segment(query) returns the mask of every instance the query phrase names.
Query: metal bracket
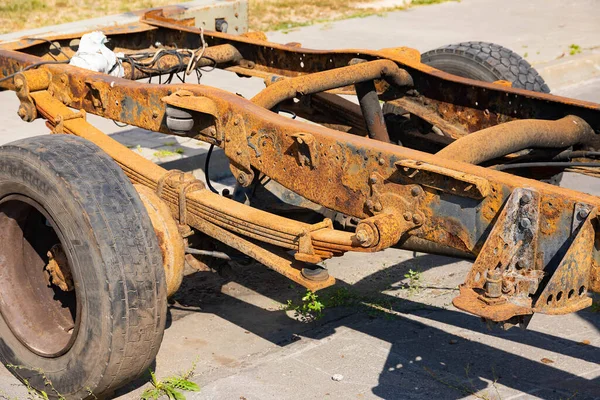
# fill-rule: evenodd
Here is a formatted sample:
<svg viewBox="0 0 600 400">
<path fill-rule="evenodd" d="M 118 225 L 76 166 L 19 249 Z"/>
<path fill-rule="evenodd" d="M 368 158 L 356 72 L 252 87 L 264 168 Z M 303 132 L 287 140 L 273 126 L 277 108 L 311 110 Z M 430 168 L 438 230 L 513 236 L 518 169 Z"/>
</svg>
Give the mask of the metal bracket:
<svg viewBox="0 0 600 400">
<path fill-rule="evenodd" d="M 165 103 L 171 106 L 212 116 L 214 121 L 214 128 L 212 125 L 203 132 L 208 136 L 218 141 L 222 141 L 223 139 L 224 133 L 218 108 L 215 102 L 208 97 L 196 96 L 191 92 L 186 90 L 180 90 L 170 95 L 163 97 L 161 100 Z"/>
<path fill-rule="evenodd" d="M 538 192 L 530 189 L 517 188 L 509 197 L 464 283 L 461 287 L 460 295 L 452 301 L 456 307 L 494 321 L 506 321 L 515 316 L 531 314 L 532 295 L 536 292 L 544 274 L 539 265 L 536 257 L 539 226 L 540 196 Z"/>
<path fill-rule="evenodd" d="M 574 208 L 572 232 L 576 235 L 559 265 L 535 303 L 534 310 L 548 314 L 564 314 L 580 310 L 591 305 L 592 299 L 586 296 L 589 286 L 590 269 L 592 268 L 592 261 L 595 236 L 595 232 L 592 222 L 597 217 L 597 209 L 587 204 L 577 203 Z"/>
<path fill-rule="evenodd" d="M 313 245 L 311 233 L 323 229 L 333 229 L 333 224 L 331 219 L 327 218 L 322 221 L 322 222 L 311 225 L 306 229 L 297 237 L 298 247 L 298 252 L 294 253 L 294 258 L 299 261 L 316 264 L 327 258 L 331 258 L 331 254 L 325 255 L 316 253 Z"/>
<path fill-rule="evenodd" d="M 171 170 L 167 172 L 158 180 L 156 193 L 159 198 L 161 198 L 164 188 L 167 183 L 178 192 L 179 224 L 183 226 L 187 225 L 187 194 L 194 191 L 206 189 L 205 184 L 201 181 L 195 178 L 192 174 L 177 170 Z"/>
<path fill-rule="evenodd" d="M 419 204 L 424 195 L 423 189 L 418 185 L 403 185 L 390 182 L 393 186 L 393 191 L 385 188 L 386 180 L 380 173 L 375 172 L 370 175 L 369 181 L 370 191 L 370 195 L 365 204 L 366 208 L 374 215 L 387 212 L 391 210 L 401 215 L 403 222 L 406 226 L 406 230 L 421 226 L 425 221 L 425 215 L 420 209 Z"/>
<path fill-rule="evenodd" d="M 395 165 L 401 173 L 412 181 L 421 185 L 445 192 L 469 198 L 480 199 L 487 197 L 490 192 L 490 184 L 486 179 L 463 172 L 450 169 L 414 160 L 400 160 L 395 163 Z"/>
<path fill-rule="evenodd" d="M 64 134 L 64 122 L 70 120 L 81 118 L 85 121 L 87 120 L 87 116 L 86 111 L 82 109 L 77 112 L 66 115 L 59 114 L 55 119 L 55 125 L 53 130 L 52 128 L 52 133 L 57 134 Z"/>
<path fill-rule="evenodd" d="M 250 159 L 250 148 L 248 145 L 248 139 L 243 120 L 241 115 L 234 115 L 231 122 L 227 124 L 226 128 L 227 134 L 225 138 L 224 148 L 224 152 L 231 162 L 230 169 L 240 185 L 246 187 L 250 185 L 254 178 L 254 172 L 251 166 Z"/>
<path fill-rule="evenodd" d="M 20 105 L 18 110 L 18 114 L 21 119 L 27 122 L 31 122 L 37 118 L 37 110 L 35 105 L 30 95 L 29 88 L 27 80 L 23 74 L 19 72 L 14 78 L 14 82 L 16 90 L 16 94 L 20 101 Z"/>
</svg>

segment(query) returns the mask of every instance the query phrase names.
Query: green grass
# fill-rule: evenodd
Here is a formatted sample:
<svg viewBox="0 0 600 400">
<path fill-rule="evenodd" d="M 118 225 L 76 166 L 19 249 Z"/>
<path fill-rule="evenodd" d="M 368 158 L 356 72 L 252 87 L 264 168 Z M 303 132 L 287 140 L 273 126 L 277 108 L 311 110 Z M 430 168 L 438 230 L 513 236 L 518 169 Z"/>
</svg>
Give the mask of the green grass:
<svg viewBox="0 0 600 400">
<path fill-rule="evenodd" d="M 576 44 L 571 44 L 569 47 L 569 54 L 572 56 L 578 54 L 582 52 L 582 50 L 580 46 Z"/>
<path fill-rule="evenodd" d="M 39 0 L 3 0 L 0 4 L 0 12 L 15 13 L 21 13 L 42 10 L 46 9 L 47 7 L 45 3 Z M 26 18 L 26 16 L 22 16 L 20 17 Z"/>
<path fill-rule="evenodd" d="M 196 363 L 195 361 L 191 369 L 186 372 L 160 380 L 156 376 L 153 371 L 149 371 L 151 379 L 150 380 L 151 387 L 146 389 L 141 396 L 141 400 L 157 400 L 165 396 L 170 400 L 185 400 L 186 398 L 182 391 L 199 392 L 201 388 L 195 383 L 190 380 L 194 374 Z"/>
<path fill-rule="evenodd" d="M 157 151 L 152 155 L 155 157 L 160 158 L 164 158 L 177 155 L 183 155 L 185 152 L 185 150 L 181 148 L 178 148 L 173 151 L 171 150 L 164 149 Z"/>
</svg>

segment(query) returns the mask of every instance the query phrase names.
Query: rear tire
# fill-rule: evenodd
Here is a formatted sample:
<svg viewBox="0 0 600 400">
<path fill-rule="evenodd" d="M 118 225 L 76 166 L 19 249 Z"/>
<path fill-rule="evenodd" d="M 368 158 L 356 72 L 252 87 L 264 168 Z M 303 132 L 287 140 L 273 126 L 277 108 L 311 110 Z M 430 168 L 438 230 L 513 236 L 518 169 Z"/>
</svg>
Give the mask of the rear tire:
<svg viewBox="0 0 600 400">
<path fill-rule="evenodd" d="M 516 53 L 502 46 L 493 43 L 483 42 L 463 42 L 463 43 L 448 45 L 421 54 L 421 62 L 442 71 L 463 77 L 488 82 L 504 80 L 512 83 L 513 87 L 550 94 L 550 89 L 538 72 L 526 60 Z"/>
<path fill-rule="evenodd" d="M 154 360 L 162 340 L 166 317 L 166 284 L 158 243 L 153 227 L 137 193 L 118 165 L 94 144 L 76 136 L 43 136 L 17 141 L 0 147 L 0 358 L 19 379 L 55 398 L 60 395 L 68 399 L 78 399 L 105 395 L 145 372 Z M 59 242 L 69 262 L 61 264 L 61 270 L 70 269 L 73 290 L 65 291 L 57 286 L 54 275 L 47 274 L 48 248 Z"/>
</svg>

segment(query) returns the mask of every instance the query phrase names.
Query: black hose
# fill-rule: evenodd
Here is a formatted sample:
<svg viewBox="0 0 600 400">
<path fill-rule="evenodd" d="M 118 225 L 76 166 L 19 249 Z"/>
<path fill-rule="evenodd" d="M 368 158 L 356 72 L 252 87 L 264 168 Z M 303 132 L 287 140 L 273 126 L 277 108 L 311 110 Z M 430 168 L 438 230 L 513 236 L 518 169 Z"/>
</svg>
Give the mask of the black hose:
<svg viewBox="0 0 600 400">
<path fill-rule="evenodd" d="M 209 168 L 211 155 L 215 144 L 211 144 L 206 157 L 204 171 L 206 183 L 209 189 L 214 193 L 219 194 L 219 193 L 212 185 L 209 176 Z"/>
</svg>

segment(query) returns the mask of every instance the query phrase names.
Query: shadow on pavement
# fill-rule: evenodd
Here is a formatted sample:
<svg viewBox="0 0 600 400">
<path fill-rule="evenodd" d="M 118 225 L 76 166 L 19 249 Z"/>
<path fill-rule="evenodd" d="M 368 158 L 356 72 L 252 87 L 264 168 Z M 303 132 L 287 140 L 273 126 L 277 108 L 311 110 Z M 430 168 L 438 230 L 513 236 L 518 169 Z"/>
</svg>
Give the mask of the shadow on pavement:
<svg viewBox="0 0 600 400">
<path fill-rule="evenodd" d="M 305 324 L 289 318 L 283 311 L 267 310 L 226 295 L 216 296 L 227 281 L 211 273 L 200 272 L 186 278 L 173 309 L 201 308 L 200 312 L 213 313 L 277 345 L 284 346 L 297 339 L 299 335 L 314 339 L 321 339 L 331 336 L 339 327 L 347 327 L 391 344 L 391 349 L 379 378 L 379 384 L 372 388 L 372 393 L 386 399 L 423 397 L 423 393 L 416 393 L 414 386 L 427 379 L 427 393 L 434 398 L 459 399 L 487 389 L 488 398 L 496 398 L 494 381 L 515 391 L 550 399 L 568 398 L 585 399 L 600 398 L 600 382 L 598 378 L 591 380 L 506 350 L 518 344 L 553 353 L 598 365 L 600 361 L 600 352 L 596 347 L 546 333 L 515 328 L 509 331 L 489 331 L 477 317 L 460 312 L 379 293 L 402 278 L 409 268 L 408 262 L 404 261 L 368 276 L 351 286 L 339 280 L 336 288 L 345 287 L 364 295 L 373 295 L 398 305 L 399 316 L 374 316 L 356 307 L 341 307 L 328 310 L 323 321 L 311 324 Z M 298 289 L 290 288 L 289 280 L 257 264 L 245 268 L 233 279 L 239 284 L 281 303 L 298 295 Z M 454 259 L 431 255 L 419 256 L 420 264 L 432 268 L 452 263 Z M 485 336 L 486 342 L 493 342 L 494 346 L 465 338 L 459 332 Z M 585 311 L 578 314 L 598 328 L 598 316 Z M 505 349 L 495 347 L 496 343 Z"/>
</svg>

